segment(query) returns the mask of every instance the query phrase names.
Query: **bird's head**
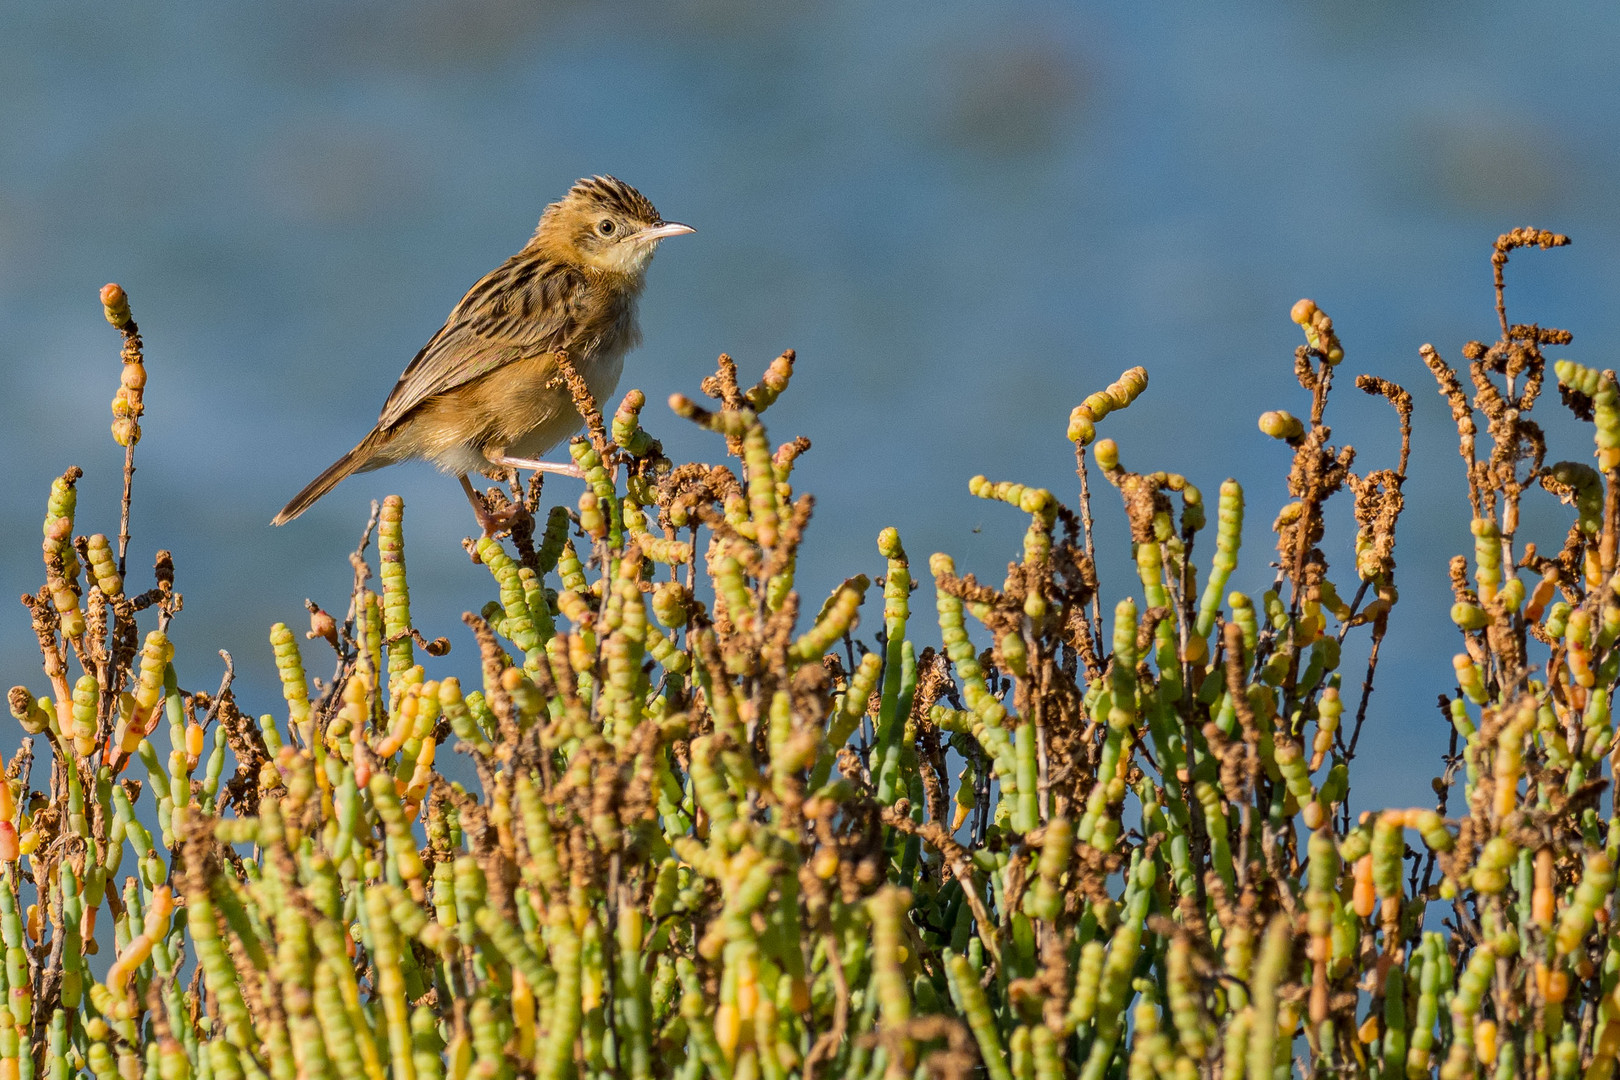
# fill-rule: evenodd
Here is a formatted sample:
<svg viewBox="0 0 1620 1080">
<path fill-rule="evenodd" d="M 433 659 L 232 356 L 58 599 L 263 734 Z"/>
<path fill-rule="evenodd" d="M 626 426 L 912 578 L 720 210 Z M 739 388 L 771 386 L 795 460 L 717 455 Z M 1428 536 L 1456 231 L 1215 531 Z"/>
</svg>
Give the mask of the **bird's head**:
<svg viewBox="0 0 1620 1080">
<path fill-rule="evenodd" d="M 552 255 L 587 270 L 636 278 L 644 273 L 661 239 L 696 231 L 687 225 L 664 221 L 650 201 L 632 186 L 610 176 L 596 176 L 579 180 L 560 201 L 547 206 L 532 243 L 544 246 Z"/>
</svg>

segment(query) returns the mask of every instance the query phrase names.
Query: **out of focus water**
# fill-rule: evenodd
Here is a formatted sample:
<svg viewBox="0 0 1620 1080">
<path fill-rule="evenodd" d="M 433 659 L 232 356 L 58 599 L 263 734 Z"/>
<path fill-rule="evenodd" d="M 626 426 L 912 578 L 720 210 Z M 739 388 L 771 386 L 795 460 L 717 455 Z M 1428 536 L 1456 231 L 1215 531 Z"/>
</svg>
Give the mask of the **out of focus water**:
<svg viewBox="0 0 1620 1080">
<path fill-rule="evenodd" d="M 775 437 L 811 436 L 798 479 L 819 498 L 801 579 L 817 595 L 850 573 L 879 571 L 875 534 L 895 524 L 919 565 L 936 549 L 992 577 L 1019 550 L 1020 516 L 966 493 L 975 472 L 1074 492 L 1067 412 L 1130 365 L 1147 364 L 1153 385 L 1133 409 L 1106 422 L 1131 468 L 1180 470 L 1210 495 L 1229 474 L 1246 483 L 1250 513 L 1239 586 L 1262 588 L 1287 451 L 1255 430 L 1259 411 L 1305 406 L 1291 373 L 1293 300 L 1310 295 L 1334 316 L 1355 371 L 1403 381 L 1418 397 L 1414 464 L 1399 554 L 1402 598 L 1386 650 L 1356 786 L 1363 804 L 1425 802 L 1447 731 L 1432 703 L 1451 684 L 1446 558 L 1468 548 L 1455 434 L 1416 349 L 1429 341 L 1454 361 L 1464 340 L 1494 336 L 1487 254 L 1497 233 L 1529 223 L 1574 234 L 1571 250 L 1520 255 L 1510 267 L 1510 315 L 1575 331 L 1572 359 L 1610 366 L 1620 331 L 1618 8 L 1608 4 L 1452 6 L 1366 2 L 1125 5 L 1093 3 L 522 3 L 500 0 L 291 3 L 262 8 L 204 3 L 64 3 L 0 6 L 0 595 L 38 588 L 38 525 L 50 477 L 83 465 L 80 530 L 115 532 L 120 453 L 106 433 L 119 362 L 95 293 L 109 279 L 126 285 L 149 348 L 149 412 L 138 461 L 133 564 L 171 547 L 188 607 L 174 626 L 186 686 L 213 687 L 219 647 L 236 655 L 244 707 L 267 712 L 279 703 L 265 637 L 271 621 L 301 622 L 305 596 L 342 610 L 351 573 L 343 555 L 375 497 L 403 493 L 417 623 L 472 651 L 458 614 L 491 594 L 487 573 L 459 551 L 472 520 L 454 482 L 418 465 L 352 479 L 291 527 L 265 524 L 288 497 L 367 430 L 395 376 L 469 284 L 523 243 L 543 205 L 589 172 L 624 176 L 698 234 L 664 245 L 642 311 L 646 345 L 629 360 L 624 388 L 691 393 L 722 350 L 752 374 L 788 345 L 801 355 L 793 390 L 769 415 Z M 1394 464 L 1389 410 L 1351 392 L 1346 378 L 1331 419 L 1365 466 Z M 43 686 L 22 608 L 0 619 L 0 681 Z M 719 451 L 654 405 L 647 423 L 676 454 Z M 1586 460 L 1591 443 L 1547 405 L 1556 456 Z M 1568 516 L 1543 497 L 1526 533 L 1555 544 Z M 1124 546 L 1123 519 L 1103 489 L 1104 545 Z M 1130 581 L 1118 561 L 1106 567 L 1116 598 Z"/>
</svg>

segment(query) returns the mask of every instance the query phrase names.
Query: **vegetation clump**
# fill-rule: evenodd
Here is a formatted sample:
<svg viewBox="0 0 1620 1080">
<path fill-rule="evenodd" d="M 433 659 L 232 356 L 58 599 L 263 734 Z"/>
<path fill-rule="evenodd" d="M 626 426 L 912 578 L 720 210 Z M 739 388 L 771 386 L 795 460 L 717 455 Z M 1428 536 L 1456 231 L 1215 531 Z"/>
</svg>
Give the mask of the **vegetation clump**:
<svg viewBox="0 0 1620 1080">
<path fill-rule="evenodd" d="M 509 538 L 468 542 L 493 597 L 465 617 L 478 664 L 413 625 L 403 539 L 403 505 L 385 499 L 353 556 L 354 589 L 341 618 L 314 605 L 302 640 L 285 623 L 270 631 L 285 704 L 256 718 L 237 705 L 230 667 L 214 692 L 196 688 L 208 662 L 176 655 L 166 633 L 180 609 L 173 565 L 161 551 L 153 586 L 127 591 L 129 481 L 146 383 L 141 341 L 121 289 L 102 291 L 124 343 L 114 434 L 128 448 L 118 540 L 77 534 L 76 467 L 53 483 L 44 522 L 44 585 L 25 598 L 38 636 L 47 692 L 17 685 L 9 704 L 25 735 L 0 781 L 0 1077 L 718 1077 L 1252 1078 L 1282 1075 L 1603 1078 L 1620 1054 L 1613 709 L 1620 659 L 1620 388 L 1612 371 L 1551 364 L 1563 401 L 1595 430 L 1596 462 L 1549 461 L 1543 430 L 1530 418 L 1550 371 L 1542 349 L 1570 342 L 1566 332 L 1508 323 L 1501 291 L 1509 252 L 1567 238 L 1524 229 L 1498 239 L 1494 257 L 1500 337 L 1467 344 L 1466 375 L 1424 346 L 1460 435 L 1475 549 L 1450 566 L 1460 646 L 1442 705 L 1453 739 L 1434 801 L 1351 817 L 1346 797 L 1384 632 L 1397 604 L 1396 533 L 1409 455 L 1412 396 L 1364 375 L 1355 385 L 1388 401 L 1399 448 L 1396 468 L 1359 471 L 1324 422 L 1344 349 L 1330 318 L 1309 300 L 1291 316 L 1305 330 L 1294 373 L 1310 396 L 1308 415 L 1260 416 L 1260 429 L 1293 448 L 1287 502 L 1276 514 L 1273 585 L 1258 597 L 1227 590 L 1244 539 L 1245 492 L 1223 483 L 1213 504 L 1182 474 L 1130 470 L 1120 447 L 1097 432 L 1147 386 L 1140 367 L 1074 409 L 1079 498 L 976 477 L 972 492 L 1028 519 L 1022 549 L 999 585 L 960 573 L 945 553 L 914 567 L 894 528 L 879 535 L 875 575 L 848 578 L 817 610 L 794 588 L 812 500 L 793 486 L 804 439 L 773 445 L 761 418 L 789 384 L 795 356 L 784 352 L 751 388 L 724 356 L 701 388 L 711 403 L 671 399 L 674 412 L 716 435 L 728 464 L 672 463 L 642 425 L 643 395 L 632 390 L 609 419 L 569 381 L 590 433 L 571 445 L 587 481 L 577 504 L 538 519 L 540 489 L 490 493 L 521 507 Z M 1090 485 L 1098 475 L 1124 500 L 1136 582 L 1101 581 Z M 1575 508 L 1556 553 L 1518 539 L 1521 502 L 1540 488 Z M 1327 503 L 1347 496 L 1355 538 L 1329 539 Z M 1367 655 L 1365 669 L 1342 671 L 1346 642 Z"/>
</svg>

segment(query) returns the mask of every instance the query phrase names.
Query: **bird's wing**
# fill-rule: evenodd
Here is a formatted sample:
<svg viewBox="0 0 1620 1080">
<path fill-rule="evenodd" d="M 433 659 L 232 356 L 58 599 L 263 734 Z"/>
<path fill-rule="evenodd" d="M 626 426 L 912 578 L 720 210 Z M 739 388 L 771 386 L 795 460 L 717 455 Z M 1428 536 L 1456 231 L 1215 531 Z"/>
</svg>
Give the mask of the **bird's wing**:
<svg viewBox="0 0 1620 1080">
<path fill-rule="evenodd" d="M 586 279 L 577 270 L 562 264 L 519 254 L 486 276 L 463 297 L 441 328 L 408 365 L 386 401 L 379 419 L 379 428 L 389 428 L 430 397 L 472 381 L 510 363 L 567 348 L 580 326 Z"/>
</svg>

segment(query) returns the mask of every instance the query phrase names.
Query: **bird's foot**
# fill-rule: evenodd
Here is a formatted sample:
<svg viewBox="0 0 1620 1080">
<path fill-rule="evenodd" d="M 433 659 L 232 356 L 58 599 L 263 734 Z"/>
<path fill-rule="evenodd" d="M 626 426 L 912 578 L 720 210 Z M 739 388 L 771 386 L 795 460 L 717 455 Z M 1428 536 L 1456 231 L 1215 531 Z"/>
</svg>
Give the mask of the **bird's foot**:
<svg viewBox="0 0 1620 1080">
<path fill-rule="evenodd" d="M 461 476 L 461 483 L 471 505 L 484 537 L 493 537 L 504 531 L 510 531 L 515 524 L 531 516 L 529 510 L 520 502 L 509 502 L 498 508 L 492 508 L 489 501 L 482 495 L 478 493 L 466 476 Z"/>
<path fill-rule="evenodd" d="M 475 508 L 475 515 L 484 537 L 493 537 L 503 532 L 510 532 L 518 522 L 530 516 L 528 509 L 520 503 L 516 504 L 509 503 L 503 509 L 491 511 L 486 507 Z"/>
<path fill-rule="evenodd" d="M 498 455 L 488 459 L 494 464 L 508 467 L 568 476 L 580 479 L 584 479 L 584 474 L 578 465 L 571 463 L 558 463 L 532 459 L 527 459 Z"/>
</svg>

